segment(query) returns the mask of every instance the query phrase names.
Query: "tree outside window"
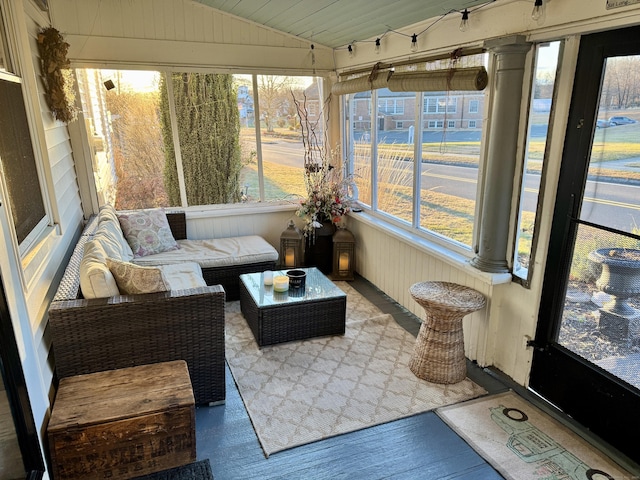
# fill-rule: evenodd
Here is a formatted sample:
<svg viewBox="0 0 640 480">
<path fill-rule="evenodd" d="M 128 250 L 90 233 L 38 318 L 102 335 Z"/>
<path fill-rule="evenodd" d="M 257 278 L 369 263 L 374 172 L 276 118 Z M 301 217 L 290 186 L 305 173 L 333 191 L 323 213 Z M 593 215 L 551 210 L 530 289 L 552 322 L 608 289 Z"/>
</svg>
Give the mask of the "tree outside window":
<svg viewBox="0 0 640 480">
<path fill-rule="evenodd" d="M 304 194 L 303 151 L 300 128 L 292 95 L 300 98 L 306 97 L 309 115 L 321 122 L 322 112 L 320 107 L 318 81 L 311 77 L 287 77 L 255 76 L 242 75 L 178 72 L 170 74 L 172 93 L 170 97 L 161 72 L 78 69 L 76 73 L 89 137 L 93 151 L 93 170 L 100 204 L 111 203 L 119 209 L 127 209 L 182 205 L 177 166 L 182 165 L 187 205 L 225 204 L 273 201 L 295 201 Z M 169 106 L 169 97 L 174 100 L 181 158 L 177 162 Z M 258 106 L 261 113 L 260 119 L 255 119 Z M 263 139 L 259 150 L 257 137 Z"/>
</svg>

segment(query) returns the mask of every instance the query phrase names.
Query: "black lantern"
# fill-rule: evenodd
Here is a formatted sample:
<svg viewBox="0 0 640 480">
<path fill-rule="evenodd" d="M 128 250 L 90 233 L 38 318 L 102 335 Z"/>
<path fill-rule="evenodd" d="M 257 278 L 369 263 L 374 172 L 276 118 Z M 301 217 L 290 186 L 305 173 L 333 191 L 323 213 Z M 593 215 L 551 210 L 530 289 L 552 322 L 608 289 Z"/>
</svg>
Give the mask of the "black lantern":
<svg viewBox="0 0 640 480">
<path fill-rule="evenodd" d="M 339 228 L 333 236 L 333 271 L 331 277 L 335 280 L 354 280 L 355 260 L 355 238 L 353 234 L 345 228 Z"/>
<path fill-rule="evenodd" d="M 303 262 L 302 246 L 303 244 L 303 236 L 292 220 L 290 220 L 287 229 L 282 232 L 280 239 L 280 263 L 283 268 L 292 268 L 302 266 Z"/>
</svg>

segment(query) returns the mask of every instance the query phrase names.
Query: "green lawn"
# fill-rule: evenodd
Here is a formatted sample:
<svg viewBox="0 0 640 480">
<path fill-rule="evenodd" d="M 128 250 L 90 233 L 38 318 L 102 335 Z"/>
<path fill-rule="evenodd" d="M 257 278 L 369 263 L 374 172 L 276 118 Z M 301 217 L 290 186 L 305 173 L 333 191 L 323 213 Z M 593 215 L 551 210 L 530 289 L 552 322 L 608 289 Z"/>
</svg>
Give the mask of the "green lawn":
<svg viewBox="0 0 640 480">
<path fill-rule="evenodd" d="M 467 245 L 471 245 L 475 202 L 435 191 L 422 192 L 421 205 L 421 226 Z M 595 175 L 640 180 L 640 167 L 638 172 L 619 171 L 605 166 L 609 161 L 640 157 L 640 123 L 599 129 L 595 133 L 590 171 Z M 286 199 L 294 201 L 305 195 L 301 168 L 287 167 L 265 161 L 265 190 L 267 200 Z M 404 180 L 380 173 L 379 204 L 380 210 L 410 222 L 412 205 L 412 190 Z M 424 161 L 461 163 L 471 165 L 478 165 L 481 142 L 459 142 L 455 143 L 426 143 L 422 145 Z M 386 162 L 392 167 L 389 172 L 404 171 L 397 164 L 413 158 L 413 145 L 397 144 L 378 144 L 379 168 Z M 545 141 L 541 139 L 529 142 L 528 161 L 528 172 L 537 172 L 541 171 Z M 517 250 L 526 255 L 530 248 L 534 217 L 533 212 L 523 212 L 523 230 Z M 249 185 L 250 196 L 255 198 L 258 192 L 256 164 L 249 164 L 245 169 L 243 184 Z M 356 179 L 362 198 L 370 198 L 369 187 L 366 183 L 367 174 L 360 171 L 360 178 Z M 358 157 L 365 158 L 369 157 L 369 145 L 358 144 L 355 149 Z M 291 138 L 298 134 L 291 131 L 279 130 L 276 135 Z"/>
</svg>

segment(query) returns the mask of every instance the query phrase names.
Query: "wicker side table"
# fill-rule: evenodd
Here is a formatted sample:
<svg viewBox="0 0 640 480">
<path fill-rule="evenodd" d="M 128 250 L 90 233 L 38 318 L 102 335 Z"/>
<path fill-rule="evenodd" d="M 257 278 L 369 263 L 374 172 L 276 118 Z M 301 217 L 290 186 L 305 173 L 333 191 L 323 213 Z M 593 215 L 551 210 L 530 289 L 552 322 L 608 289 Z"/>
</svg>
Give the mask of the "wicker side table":
<svg viewBox="0 0 640 480">
<path fill-rule="evenodd" d="M 428 281 L 414 284 L 409 291 L 415 301 L 425 309 L 426 317 L 420 328 L 409 365 L 410 369 L 417 377 L 434 383 L 449 384 L 460 382 L 466 377 L 466 362 L 464 350 L 463 323 L 464 316 L 482 308 L 486 302 L 485 297 L 476 290 L 453 283 Z"/>
</svg>

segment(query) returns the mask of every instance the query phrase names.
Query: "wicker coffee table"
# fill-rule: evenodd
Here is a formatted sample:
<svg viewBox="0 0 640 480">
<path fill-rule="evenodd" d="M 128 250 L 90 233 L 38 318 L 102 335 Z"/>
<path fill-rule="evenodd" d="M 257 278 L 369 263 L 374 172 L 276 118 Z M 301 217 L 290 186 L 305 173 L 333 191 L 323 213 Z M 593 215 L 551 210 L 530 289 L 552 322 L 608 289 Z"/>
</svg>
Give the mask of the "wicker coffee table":
<svg viewBox="0 0 640 480">
<path fill-rule="evenodd" d="M 330 335 L 343 335 L 345 331 L 346 307 L 346 294 L 316 268 L 302 268 L 307 274 L 304 290 L 290 290 L 284 293 L 274 292 L 273 287 L 264 285 L 262 273 L 240 274 L 240 300 L 241 310 L 260 347 L 286 342 Z M 274 272 L 274 275 L 286 275 L 286 270 Z"/>
</svg>

